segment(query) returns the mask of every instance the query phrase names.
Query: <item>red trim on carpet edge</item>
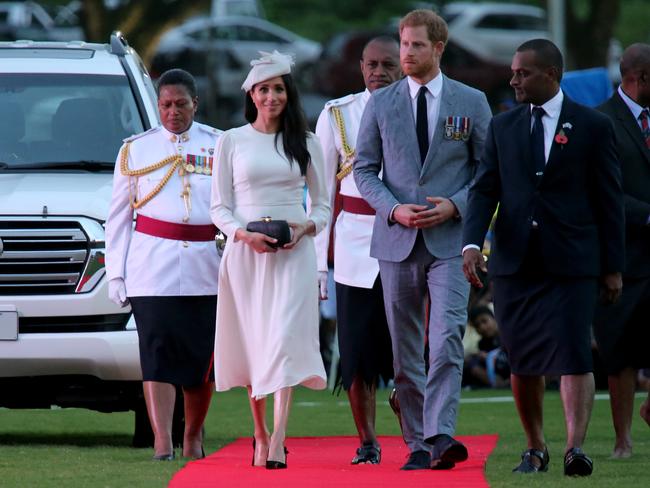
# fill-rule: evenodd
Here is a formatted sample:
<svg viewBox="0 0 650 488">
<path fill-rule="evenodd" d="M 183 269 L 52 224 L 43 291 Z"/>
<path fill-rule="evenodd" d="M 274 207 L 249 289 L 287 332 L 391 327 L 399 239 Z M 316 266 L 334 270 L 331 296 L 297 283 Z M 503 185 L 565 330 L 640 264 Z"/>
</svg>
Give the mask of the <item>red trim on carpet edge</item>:
<svg viewBox="0 0 650 488">
<path fill-rule="evenodd" d="M 288 437 L 286 444 L 289 451 L 288 469 L 271 471 L 264 468 L 251 466 L 252 450 L 252 438 L 241 438 L 201 460 L 191 462 L 174 475 L 168 486 L 172 488 L 233 488 L 254 486 L 258 483 L 265 488 L 279 487 L 284 488 L 325 488 L 352 487 L 357 488 L 389 486 L 395 488 L 402 486 L 412 486 L 413 482 L 426 480 L 436 486 L 455 487 L 488 487 L 484 472 L 487 458 L 496 445 L 498 435 L 461 436 L 457 438 L 466 445 L 469 451 L 469 459 L 448 471 L 423 470 L 406 472 L 400 470 L 409 452 L 400 436 L 379 436 L 382 447 L 382 461 L 380 465 L 365 465 L 351 466 L 350 462 L 358 445 L 358 438 L 354 436 L 328 437 Z"/>
</svg>

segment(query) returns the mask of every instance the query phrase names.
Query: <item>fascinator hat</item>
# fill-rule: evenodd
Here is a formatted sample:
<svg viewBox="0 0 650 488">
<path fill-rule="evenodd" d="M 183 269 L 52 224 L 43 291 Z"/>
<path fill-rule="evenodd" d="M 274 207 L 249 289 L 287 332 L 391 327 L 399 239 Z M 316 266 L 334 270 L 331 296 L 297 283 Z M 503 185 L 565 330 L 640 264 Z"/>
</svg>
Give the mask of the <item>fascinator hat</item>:
<svg viewBox="0 0 650 488">
<path fill-rule="evenodd" d="M 276 77 L 291 73 L 291 67 L 294 63 L 293 56 L 289 54 L 285 54 L 274 50 L 272 53 L 260 51 L 260 58 L 251 60 L 250 64 L 252 67 L 245 80 L 242 85 L 242 89 L 246 92 L 250 91 L 255 84 Z"/>
</svg>

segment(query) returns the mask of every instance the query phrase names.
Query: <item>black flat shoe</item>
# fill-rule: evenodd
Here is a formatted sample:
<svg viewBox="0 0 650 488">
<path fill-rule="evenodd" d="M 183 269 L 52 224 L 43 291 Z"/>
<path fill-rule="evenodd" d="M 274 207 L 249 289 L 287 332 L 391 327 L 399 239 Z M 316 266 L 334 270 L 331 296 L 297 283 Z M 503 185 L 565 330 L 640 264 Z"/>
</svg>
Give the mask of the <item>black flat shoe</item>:
<svg viewBox="0 0 650 488">
<path fill-rule="evenodd" d="M 381 448 L 372 444 L 365 444 L 358 448 L 356 452 L 356 456 L 352 459 L 351 463 L 352 465 L 363 464 L 379 464 L 381 460 Z"/>
<path fill-rule="evenodd" d="M 288 451 L 286 447 L 284 449 L 285 456 L 285 460 L 284 462 L 271 460 L 267 460 L 266 463 L 266 469 L 286 469 L 287 467 L 287 460 L 289 451 Z"/>
<path fill-rule="evenodd" d="M 513 472 L 526 474 L 540 472 L 545 472 L 548 470 L 548 466 L 550 459 L 547 449 L 545 447 L 544 451 L 533 449 L 529 449 L 523 452 L 521 458 L 521 462 L 517 467 L 513 469 Z M 532 457 L 539 459 L 540 463 L 538 467 L 532 460 Z"/>
<path fill-rule="evenodd" d="M 593 470 L 593 461 L 579 448 L 575 447 L 568 450 L 564 458 L 564 474 L 567 476 L 588 476 L 592 474 Z"/>
<path fill-rule="evenodd" d="M 153 461 L 173 461 L 175 458 L 175 454 L 172 452 L 171 454 L 167 454 L 155 455 L 152 458 Z"/>
</svg>

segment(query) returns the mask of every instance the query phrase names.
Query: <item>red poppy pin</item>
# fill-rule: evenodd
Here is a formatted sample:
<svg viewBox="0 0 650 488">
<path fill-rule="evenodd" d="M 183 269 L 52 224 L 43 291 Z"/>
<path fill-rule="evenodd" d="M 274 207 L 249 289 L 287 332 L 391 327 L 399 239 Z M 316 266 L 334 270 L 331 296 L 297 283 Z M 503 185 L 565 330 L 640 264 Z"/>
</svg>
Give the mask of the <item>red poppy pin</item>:
<svg viewBox="0 0 650 488">
<path fill-rule="evenodd" d="M 568 141 L 569 140 L 565 132 L 565 129 L 569 130 L 572 129 L 572 124 L 568 122 L 565 122 L 562 126 L 558 133 L 556 134 L 554 139 L 556 143 L 560 144 L 561 146 L 565 145 Z"/>
</svg>

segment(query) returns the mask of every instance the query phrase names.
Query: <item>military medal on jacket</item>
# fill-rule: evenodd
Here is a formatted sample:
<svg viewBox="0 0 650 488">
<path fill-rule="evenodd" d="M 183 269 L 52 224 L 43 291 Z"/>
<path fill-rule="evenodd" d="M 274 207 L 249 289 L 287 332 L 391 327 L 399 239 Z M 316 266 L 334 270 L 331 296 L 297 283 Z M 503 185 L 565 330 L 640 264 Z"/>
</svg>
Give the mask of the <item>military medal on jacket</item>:
<svg viewBox="0 0 650 488">
<path fill-rule="evenodd" d="M 214 157 L 212 155 L 208 156 L 204 155 L 187 154 L 185 160 L 184 169 L 189 173 L 203 174 L 207 175 L 211 175 L 213 170 Z"/>
<path fill-rule="evenodd" d="M 191 210 L 191 186 L 188 177 L 191 173 L 210 175 L 212 174 L 214 162 L 214 148 L 208 150 L 209 156 L 204 155 L 188 154 L 184 158 L 180 153 L 165 158 L 155 163 L 142 168 L 133 170 L 128 167 L 130 145 L 135 137 L 126 140 L 120 155 L 120 170 L 123 175 L 136 179 L 143 175 L 148 174 L 168 165 L 167 171 L 159 183 L 148 194 L 141 198 L 137 193 L 137 180 L 135 185 L 129 184 L 129 200 L 132 208 L 137 209 L 142 207 L 158 194 L 171 178 L 174 172 L 178 169 L 178 174 L 182 179 L 182 186 L 183 190 L 180 195 L 183 200 L 186 212 L 183 221 L 189 221 Z M 182 140 L 186 142 L 189 138 L 183 133 Z M 135 189 L 133 194 L 131 188 Z M 179 153 L 181 149 L 179 145 Z"/>
<path fill-rule="evenodd" d="M 470 136 L 470 117 L 460 116 L 449 116 L 445 118 L 444 134 L 444 138 L 448 140 L 463 141 L 468 141 Z"/>
</svg>

